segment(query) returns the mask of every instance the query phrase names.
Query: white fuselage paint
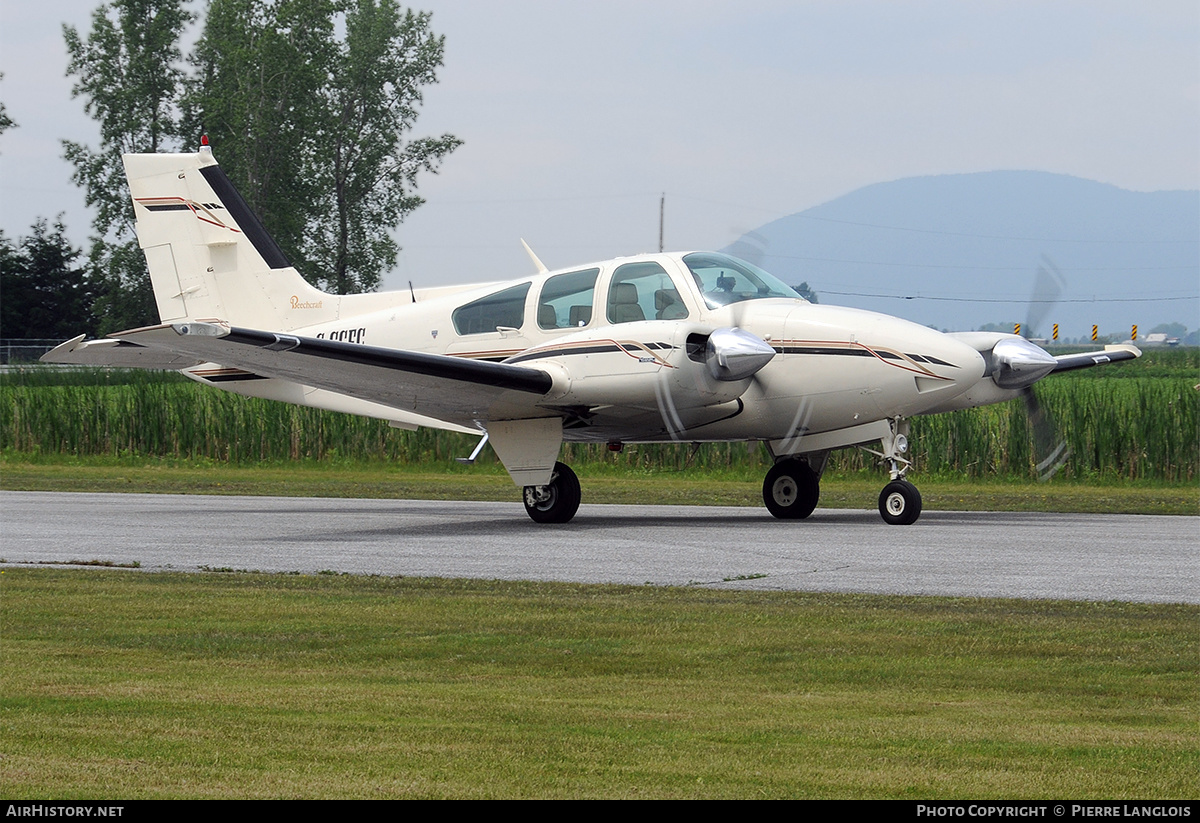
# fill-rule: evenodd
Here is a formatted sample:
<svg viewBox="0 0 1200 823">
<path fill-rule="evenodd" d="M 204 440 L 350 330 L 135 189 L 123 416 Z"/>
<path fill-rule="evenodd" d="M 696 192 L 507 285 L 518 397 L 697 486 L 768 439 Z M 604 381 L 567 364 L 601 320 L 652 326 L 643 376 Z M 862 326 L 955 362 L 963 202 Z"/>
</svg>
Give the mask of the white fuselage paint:
<svg viewBox="0 0 1200 823">
<path fill-rule="evenodd" d="M 755 440 L 775 441 L 815 433 L 852 430 L 872 421 L 916 415 L 938 409 L 977 405 L 960 399 L 984 380 L 985 363 L 978 351 L 953 337 L 898 318 L 850 308 L 817 305 L 798 299 L 754 299 L 710 309 L 677 253 L 619 259 L 476 288 L 467 287 L 428 297 L 398 291 L 391 306 L 385 294 L 370 295 L 372 311 L 353 316 L 344 304 L 336 320 L 292 327 L 291 334 L 396 349 L 514 362 L 550 373 L 555 386 L 541 404 L 547 415 L 561 415 L 564 409 L 579 409 L 578 420 L 567 416 L 563 431 L 565 440 L 641 442 Z M 643 261 L 658 263 L 669 274 L 687 314 L 682 318 L 612 323 L 604 316 L 609 283 L 616 267 Z M 688 358 L 688 337 L 736 326 L 766 340 L 778 354 L 752 378 L 734 382 L 715 381 L 702 361 Z M 580 327 L 543 329 L 537 320 L 541 286 L 553 276 L 598 267 L 591 319 Z M 458 334 L 453 319 L 454 309 L 498 291 L 529 282 L 521 325 L 473 334 Z M 221 384 L 240 393 L 331 408 L 329 393 L 307 393 L 279 379 Z M 353 397 L 336 404 L 346 412 L 358 409 Z M 998 401 L 989 379 L 983 402 Z M 388 417 L 382 407 L 373 416 Z"/>
</svg>

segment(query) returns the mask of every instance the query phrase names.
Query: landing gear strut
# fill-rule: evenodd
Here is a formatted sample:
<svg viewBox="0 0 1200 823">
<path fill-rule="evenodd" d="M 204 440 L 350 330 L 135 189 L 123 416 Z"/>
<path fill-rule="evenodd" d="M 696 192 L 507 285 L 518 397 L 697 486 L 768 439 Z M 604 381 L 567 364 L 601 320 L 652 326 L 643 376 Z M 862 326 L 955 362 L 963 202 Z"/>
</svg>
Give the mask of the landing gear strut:
<svg viewBox="0 0 1200 823">
<path fill-rule="evenodd" d="M 879 511 L 884 521 L 891 525 L 910 525 L 918 519 L 922 509 L 921 495 L 915 486 L 903 478 L 912 464 L 905 456 L 908 450 L 909 422 L 902 418 L 893 418 L 889 421 L 891 430 L 889 435 L 881 438 L 882 452 L 867 451 L 882 457 L 889 470 L 891 480 L 880 493 L 878 504 Z"/>
<path fill-rule="evenodd" d="M 785 458 L 776 462 L 766 475 L 763 486 L 763 500 L 770 513 L 779 519 L 806 519 L 814 510 L 819 499 L 819 478 L 817 472 L 804 460 L 796 458 Z"/>
<path fill-rule="evenodd" d="M 571 520 L 576 513 L 581 501 L 581 489 L 577 476 L 568 466 L 561 462 L 556 462 L 549 483 L 543 486 L 526 486 L 523 490 L 523 500 L 527 513 L 536 523 L 565 523 Z"/>
</svg>

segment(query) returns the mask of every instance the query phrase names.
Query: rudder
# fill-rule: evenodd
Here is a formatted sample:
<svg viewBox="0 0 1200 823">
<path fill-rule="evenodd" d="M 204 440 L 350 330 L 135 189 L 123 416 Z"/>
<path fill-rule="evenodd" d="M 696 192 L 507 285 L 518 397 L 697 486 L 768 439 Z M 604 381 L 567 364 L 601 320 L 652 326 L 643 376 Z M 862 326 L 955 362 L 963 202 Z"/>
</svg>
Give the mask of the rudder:
<svg viewBox="0 0 1200 823">
<path fill-rule="evenodd" d="M 207 145 L 194 154 L 126 154 L 123 158 L 135 210 L 139 243 L 146 257 L 161 322 L 217 318 L 241 326 L 287 330 L 337 318 L 339 299 L 313 288 L 297 272 L 219 166 Z"/>
</svg>

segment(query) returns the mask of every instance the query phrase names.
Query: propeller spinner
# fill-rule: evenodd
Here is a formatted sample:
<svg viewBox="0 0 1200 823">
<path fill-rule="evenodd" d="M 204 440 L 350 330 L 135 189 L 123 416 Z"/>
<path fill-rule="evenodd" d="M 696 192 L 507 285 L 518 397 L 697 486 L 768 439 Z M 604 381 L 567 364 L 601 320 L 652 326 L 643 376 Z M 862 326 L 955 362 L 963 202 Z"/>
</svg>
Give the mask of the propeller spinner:
<svg viewBox="0 0 1200 823">
<path fill-rule="evenodd" d="M 727 382 L 739 381 L 753 376 L 776 355 L 776 350 L 762 339 L 743 329 L 735 328 L 719 328 L 710 334 L 706 347 L 705 360 L 711 374 L 717 380 Z"/>
</svg>

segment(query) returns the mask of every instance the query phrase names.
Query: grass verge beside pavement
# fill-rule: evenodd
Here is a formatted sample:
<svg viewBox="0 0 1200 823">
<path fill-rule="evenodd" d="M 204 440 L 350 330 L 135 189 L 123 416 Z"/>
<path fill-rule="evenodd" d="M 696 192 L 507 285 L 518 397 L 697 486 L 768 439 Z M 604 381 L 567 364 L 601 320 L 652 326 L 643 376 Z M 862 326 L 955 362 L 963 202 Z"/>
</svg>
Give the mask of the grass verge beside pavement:
<svg viewBox="0 0 1200 823">
<path fill-rule="evenodd" d="M 695 798 L 773 797 L 1183 799 L 1194 797 L 1200 762 L 1194 727 L 1200 708 L 1199 606 L 924 598 L 356 576 L 211 572 L 194 574 L 14 567 L 0 563 L 0 796 L 16 799 L 212 797 Z M 0 487 L 18 489 L 517 500 L 516 489 L 500 469 L 297 463 L 249 466 L 184 461 L 19 459 L 0 458 Z M 1196 513 L 1197 489 L 1149 485 L 1018 484 L 918 477 L 928 508 Z M 596 473 L 583 476 L 586 502 L 760 505 L 761 478 L 734 473 Z M 872 509 L 883 480 L 874 474 L 825 479 L 821 505 Z"/>
<path fill-rule="evenodd" d="M 457 464 L 402 466 L 396 464 L 292 462 L 246 466 L 202 461 L 52 457 L 29 458 L 11 452 L 0 457 L 0 488 L 11 490 L 219 494 L 455 500 L 519 501 L 519 492 L 498 465 L 465 468 Z M 974 511 L 1036 511 L 1200 515 L 1200 486 L 1150 482 L 1064 482 L 1032 483 L 913 475 L 927 510 Z M 751 471 L 630 472 L 608 471 L 580 473 L 585 505 L 597 503 L 762 506 L 761 478 Z M 820 507 L 873 509 L 887 477 L 881 473 L 859 473 L 847 476 L 827 475 L 822 481 Z"/>
<path fill-rule="evenodd" d="M 0 654 L 4 661 L 0 795 L 8 798 L 303 797 L 604 797 L 1147 798 L 1194 798 L 1200 759 L 1196 746 L 1198 606 L 896 597 L 322 575 L 190 574 L 0 568 Z"/>
</svg>

